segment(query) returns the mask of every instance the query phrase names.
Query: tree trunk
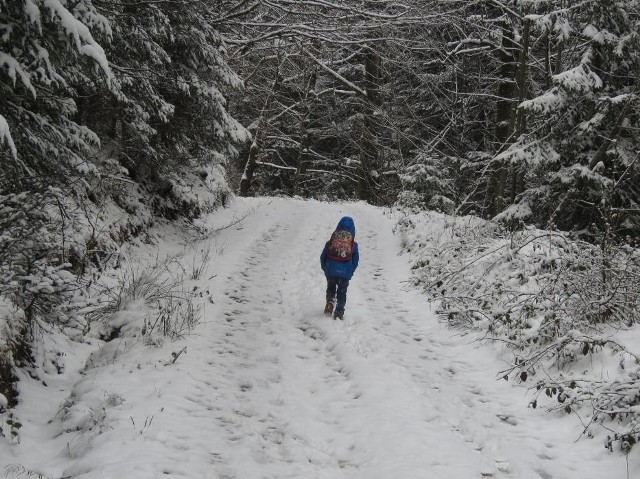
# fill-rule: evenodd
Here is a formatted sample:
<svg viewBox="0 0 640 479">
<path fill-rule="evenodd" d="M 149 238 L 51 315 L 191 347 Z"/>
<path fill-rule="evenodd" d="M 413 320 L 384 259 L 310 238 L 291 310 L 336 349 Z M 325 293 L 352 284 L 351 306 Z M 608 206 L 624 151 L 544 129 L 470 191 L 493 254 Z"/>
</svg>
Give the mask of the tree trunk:
<svg viewBox="0 0 640 479">
<path fill-rule="evenodd" d="M 518 69 L 516 75 L 516 85 L 518 92 L 518 105 L 522 103 L 525 99 L 527 86 L 528 72 L 528 65 L 527 61 L 528 57 L 530 38 L 530 31 L 531 21 L 525 18 L 522 37 L 522 47 L 520 51 L 518 63 Z M 517 137 L 524 133 L 526 116 L 525 111 L 519 108 L 515 108 L 512 116 L 513 120 L 512 129 Z"/>
<path fill-rule="evenodd" d="M 307 168 L 308 150 L 310 142 L 309 124 L 310 126 L 312 108 L 316 98 L 315 91 L 317 76 L 317 68 L 313 68 L 310 74 L 306 87 L 305 95 L 302 107 L 303 111 L 303 116 L 301 120 L 301 125 L 300 138 L 297 159 L 297 164 L 293 187 L 293 195 L 299 195 L 304 192 L 303 183 Z"/>
<path fill-rule="evenodd" d="M 381 58 L 374 50 L 368 49 L 365 55 L 365 89 L 367 97 L 364 106 L 362 129 L 360 140 L 360 172 L 358 184 L 358 197 L 362 200 L 371 201 L 375 195 L 377 169 L 379 165 L 379 152 L 376 144 L 377 132 L 377 126 L 374 116 L 376 108 L 379 107 L 380 98 L 379 94 L 380 82 Z"/>
<path fill-rule="evenodd" d="M 529 53 L 530 33 L 531 21 L 525 18 L 524 22 L 522 38 L 522 47 L 520 51 L 516 76 L 516 85 L 518 92 L 518 106 L 524 101 L 526 96 L 528 73 L 528 65 L 527 61 Z M 524 190 L 524 183 L 522 179 L 524 172 L 521 165 L 514 165 L 512 173 L 512 179 L 510 200 L 510 204 L 513 204 L 518 194 Z M 512 116 L 512 129 L 515 139 L 519 137 L 525 132 L 526 124 L 526 112 L 521 108 L 516 107 L 513 111 Z"/>
<path fill-rule="evenodd" d="M 239 196 L 248 196 L 256 166 L 257 157 L 262 145 L 262 131 L 264 122 L 262 115 L 258 123 L 258 128 L 251 146 L 249 150 L 247 160 L 240 184 L 239 191 Z"/>
<path fill-rule="evenodd" d="M 555 67 L 554 74 L 559 74 L 562 70 L 562 57 L 564 46 L 564 42 L 560 41 L 558 44 L 556 58 L 556 63 Z"/>
<path fill-rule="evenodd" d="M 496 152 L 502 151 L 511 135 L 511 129 L 512 123 L 511 118 L 514 100 L 516 65 L 514 50 L 514 35 L 506 17 L 502 22 L 501 47 L 498 54 L 500 63 L 499 74 L 500 81 L 497 93 L 499 99 L 496 106 L 495 131 L 495 144 L 494 148 Z M 486 200 L 486 209 L 488 216 L 493 217 L 504 209 L 504 198 L 506 181 L 508 176 L 508 168 L 502 163 L 495 165 L 494 169 L 490 174 Z"/>
<path fill-rule="evenodd" d="M 600 146 L 590 161 L 589 166 L 591 170 L 595 169 L 600 161 L 604 160 L 607 151 L 611 146 L 621 131 L 625 120 L 632 106 L 633 100 L 629 99 L 619 114 L 615 124 L 611 131 Z"/>
<path fill-rule="evenodd" d="M 239 191 L 239 196 L 248 196 L 256 166 L 258 154 L 261 150 L 264 136 L 264 131 L 267 125 L 267 117 L 268 111 L 275 94 L 279 87 L 280 81 L 280 74 L 279 70 L 280 62 L 278 59 L 278 67 L 276 70 L 275 79 L 271 90 L 265 100 L 258 122 L 253 142 L 248 153 L 244 171 L 240 182 Z"/>
<path fill-rule="evenodd" d="M 551 64 L 551 48 L 550 33 L 551 32 L 547 31 L 544 36 L 545 60 L 545 89 L 550 89 L 551 87 L 552 67 Z"/>
</svg>

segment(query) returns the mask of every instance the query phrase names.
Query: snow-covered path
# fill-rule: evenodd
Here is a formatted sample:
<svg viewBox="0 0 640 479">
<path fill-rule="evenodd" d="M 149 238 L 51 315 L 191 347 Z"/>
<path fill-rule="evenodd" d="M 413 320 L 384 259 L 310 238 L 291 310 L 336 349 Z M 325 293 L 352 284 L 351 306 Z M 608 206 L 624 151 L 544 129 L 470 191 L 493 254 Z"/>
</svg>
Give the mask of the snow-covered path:
<svg viewBox="0 0 640 479">
<path fill-rule="evenodd" d="M 216 239 L 223 251 L 217 275 L 207 287 L 224 293 L 208 316 L 209 325 L 204 334 L 202 357 L 209 356 L 208 367 L 202 367 L 202 385 L 208 377 L 215 392 L 211 397 L 216 419 L 210 426 L 212 469 L 201 471 L 209 477 L 232 478 L 458 478 L 491 477 L 547 478 L 581 476 L 584 461 L 592 462 L 593 447 L 586 447 L 582 459 L 580 444 L 572 454 L 559 453 L 554 442 L 571 444 L 575 438 L 544 429 L 558 426 L 540 413 L 525 410 L 524 392 L 494 381 L 499 365 L 493 352 L 456 335 L 437 322 L 425 297 L 404 287 L 409 273 L 407 259 L 398 255 L 400 240 L 391 233 L 396 220 L 382 210 L 361 204 L 338 205 L 277 199 L 248 202 L 255 209 L 240 228 L 225 232 Z M 321 248 L 342 214 L 355 217 L 362 264 L 350 285 L 346 319 L 343 323 L 323 316 L 324 282 L 318 259 Z M 601 478 L 611 473 L 611 460 L 604 460 L 597 471 L 594 465 L 583 471 Z"/>
<path fill-rule="evenodd" d="M 460 457 L 460 448 L 470 449 L 458 433 L 446 431 L 447 448 L 438 447 L 443 438 L 433 432 L 443 430 L 436 407 L 437 391 L 429 364 L 428 339 L 418 325 L 424 318 L 424 310 L 408 309 L 395 267 L 397 240 L 391 236 L 390 225 L 380 232 L 381 211 L 355 205 L 346 212 L 358 218 L 358 234 L 363 261 L 349 291 L 347 322 L 335 322 L 321 314 L 325 286 L 318 264 L 319 250 L 342 214 L 333 207 L 298 203 L 296 211 L 283 215 L 283 205 L 270 204 L 262 214 L 261 231 L 254 230 L 249 246 L 234 242 L 245 254 L 232 254 L 236 267 L 224 276 L 226 298 L 221 305 L 227 322 L 224 335 L 218 334 L 213 349 L 236 385 L 226 389 L 222 403 L 229 406 L 216 418 L 227 439 L 215 453 L 223 477 L 424 477 L 425 471 L 443 478 L 453 462 L 463 478 L 479 474 L 476 453 Z M 240 453 L 224 458 L 230 440 Z M 493 470 L 488 464 L 482 472 Z"/>
<path fill-rule="evenodd" d="M 474 479 L 482 477 L 536 479 L 627 477 L 625 458 L 607 453 L 599 442 L 577 439 L 575 417 L 551 418 L 543 412 L 526 408 L 526 390 L 494 379 L 500 365 L 494 351 L 439 325 L 425 296 L 405 286 L 409 273 L 408 259 L 398 255 L 401 240 L 391 233 L 396 219 L 387 211 L 359 203 L 337 204 L 281 199 L 237 200 L 232 208 L 212 215 L 209 221 L 220 226 L 248 213 L 244 220 L 209 239 L 213 254 L 207 272 L 193 285 L 208 294 L 202 325 L 185 342 L 188 349 L 173 366 L 157 366 L 166 349 L 152 350 L 145 359 L 130 358 L 138 367 L 113 364 L 110 371 L 83 380 L 101 393 L 124 398 L 106 411 L 105 428 L 90 437 L 68 431 L 55 439 L 62 453 L 55 467 L 31 466 L 54 477 L 127 478 L 177 477 L 230 479 L 291 478 L 407 479 L 412 478 Z M 335 321 L 322 314 L 325 285 L 318 258 L 325 241 L 342 215 L 354 217 L 362 262 L 349 288 L 345 321 Z"/>
</svg>

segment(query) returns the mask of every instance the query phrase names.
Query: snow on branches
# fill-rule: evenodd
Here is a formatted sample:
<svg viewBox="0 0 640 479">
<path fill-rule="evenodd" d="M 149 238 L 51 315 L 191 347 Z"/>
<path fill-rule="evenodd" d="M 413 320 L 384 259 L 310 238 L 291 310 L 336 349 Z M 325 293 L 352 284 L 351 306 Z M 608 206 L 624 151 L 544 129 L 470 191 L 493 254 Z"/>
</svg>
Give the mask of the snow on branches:
<svg viewBox="0 0 640 479">
<path fill-rule="evenodd" d="M 413 281 L 439 302 L 438 312 L 442 320 L 453 328 L 479 330 L 486 339 L 506 346 L 505 360 L 511 365 L 497 373 L 498 377 L 534 386 L 536 393 L 531 403 L 533 407 L 546 405 L 550 411 L 581 411 L 592 416 L 592 426 L 603 424 L 615 432 L 609 441 L 624 449 L 623 442 L 640 440 L 640 394 L 632 393 L 640 388 L 640 352 L 635 344 L 625 344 L 624 337 L 616 332 L 636 328 L 640 321 L 640 287 L 637 278 L 640 273 L 640 251 L 628 245 L 594 245 L 573 239 L 567 234 L 528 228 L 513 232 L 499 224 L 470 217 L 451 217 L 434 213 L 406 215 L 398 224 L 405 248 L 414 257 Z M 595 361 L 599 364 L 611 364 L 609 379 L 602 379 L 600 370 L 592 372 L 591 365 Z"/>
</svg>

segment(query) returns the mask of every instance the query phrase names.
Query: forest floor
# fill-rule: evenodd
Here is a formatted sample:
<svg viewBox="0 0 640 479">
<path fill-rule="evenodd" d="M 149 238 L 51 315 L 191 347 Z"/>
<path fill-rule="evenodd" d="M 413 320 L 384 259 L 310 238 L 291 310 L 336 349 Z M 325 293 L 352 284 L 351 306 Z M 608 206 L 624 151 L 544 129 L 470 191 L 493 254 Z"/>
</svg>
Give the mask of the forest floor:
<svg viewBox="0 0 640 479">
<path fill-rule="evenodd" d="M 480 343 L 473 334 L 462 335 L 439 322 L 427 297 L 409 286 L 410 264 L 408 256 L 400 255 L 401 239 L 393 233 L 397 213 L 359 203 L 330 203 L 285 199 L 235 199 L 232 205 L 211 215 L 205 222 L 218 232 L 193 244 L 180 245 L 174 233 L 158 239 L 156 256 L 183 250 L 182 265 L 196 265 L 203 250 L 211 249 L 201 277 L 190 280 L 189 287 L 202 292 L 202 321 L 190 334 L 175 342 L 165 341 L 151 346 L 140 339 L 124 337 L 105 343 L 94 338 L 81 345 L 69 343 L 62 375 L 52 372 L 39 380 L 23 377 L 19 388 L 23 399 L 15 414 L 21 419 L 20 445 L 0 441 L 0 464 L 7 464 L 7 477 L 30 471 L 52 478 L 148 478 L 171 477 L 233 479 L 276 478 L 410 479 L 415 478 L 619 479 L 640 477 L 640 455 L 634 449 L 629 457 L 608 452 L 599 438 L 585 438 L 576 415 L 557 417 L 528 407 L 528 388 L 497 379 L 497 372 L 504 367 L 498 347 Z M 361 263 L 350 285 L 344 322 L 323 315 L 325 281 L 318 261 L 321 249 L 343 214 L 355 218 Z"/>
</svg>

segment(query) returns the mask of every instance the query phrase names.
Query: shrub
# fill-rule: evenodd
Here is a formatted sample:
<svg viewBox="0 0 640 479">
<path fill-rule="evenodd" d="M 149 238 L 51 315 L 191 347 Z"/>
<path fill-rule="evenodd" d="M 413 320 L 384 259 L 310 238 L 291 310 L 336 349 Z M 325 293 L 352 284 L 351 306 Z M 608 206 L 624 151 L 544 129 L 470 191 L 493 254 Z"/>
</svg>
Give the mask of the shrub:
<svg viewBox="0 0 640 479">
<path fill-rule="evenodd" d="M 640 252 L 629 245 L 610 241 L 593 244 L 573 239 L 569 234 L 526 228 L 516 232 L 501 225 L 471 217 L 455 218 L 432 214 L 406 216 L 398 224 L 405 248 L 414 254 L 413 281 L 439 302 L 438 315 L 452 327 L 482 331 L 485 339 L 508 345 L 512 365 L 497 373 L 499 377 L 533 385 L 537 392 L 533 406 L 550 401 L 549 409 L 571 413 L 578 408 L 589 407 L 593 425 L 614 421 L 624 428 L 611 434 L 610 447 L 617 442 L 622 449 L 636 444 L 640 430 L 640 399 L 640 359 L 612 337 L 614 331 L 640 323 Z M 600 357 L 604 360 L 614 354 L 620 355 L 621 376 L 604 381 L 590 372 L 589 364 L 582 364 L 585 358 Z M 424 222 L 429 225 L 428 234 L 421 232 Z"/>
</svg>

